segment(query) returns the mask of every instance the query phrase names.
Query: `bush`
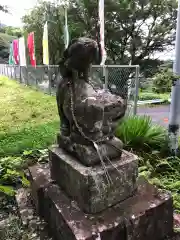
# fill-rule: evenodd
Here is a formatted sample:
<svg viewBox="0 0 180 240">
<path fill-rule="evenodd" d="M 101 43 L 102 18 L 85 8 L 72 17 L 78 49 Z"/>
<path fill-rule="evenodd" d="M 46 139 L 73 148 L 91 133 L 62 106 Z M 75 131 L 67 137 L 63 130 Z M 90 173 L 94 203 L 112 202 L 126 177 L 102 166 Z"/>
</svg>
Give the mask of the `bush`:
<svg viewBox="0 0 180 240">
<path fill-rule="evenodd" d="M 116 136 L 120 138 L 123 142 L 125 146 L 125 148 L 129 150 L 142 151 L 161 150 L 167 148 L 168 148 L 168 141 L 167 134 L 166 130 L 162 127 L 158 125 L 154 125 L 152 122 L 150 117 L 146 116 L 132 116 L 124 119 L 124 121 L 120 124 L 119 125 L 116 131 Z"/>
<path fill-rule="evenodd" d="M 146 100 L 152 100 L 159 99 L 164 101 L 164 104 L 166 101 L 167 103 L 170 96 L 170 93 L 161 93 L 161 94 L 150 92 L 140 92 L 139 95 L 139 100 L 143 101 Z"/>
<path fill-rule="evenodd" d="M 150 100 L 159 99 L 160 98 L 159 94 L 150 92 L 142 92 L 141 94 L 140 92 L 139 99 L 139 100 L 143 100 L 141 101 L 146 100 Z"/>
<path fill-rule="evenodd" d="M 168 69 L 169 70 L 164 70 L 159 73 L 156 74 L 153 80 L 153 91 L 157 93 L 162 93 L 171 92 L 171 88 L 173 81 L 175 81 L 178 77 L 174 75 L 172 71 Z"/>
</svg>

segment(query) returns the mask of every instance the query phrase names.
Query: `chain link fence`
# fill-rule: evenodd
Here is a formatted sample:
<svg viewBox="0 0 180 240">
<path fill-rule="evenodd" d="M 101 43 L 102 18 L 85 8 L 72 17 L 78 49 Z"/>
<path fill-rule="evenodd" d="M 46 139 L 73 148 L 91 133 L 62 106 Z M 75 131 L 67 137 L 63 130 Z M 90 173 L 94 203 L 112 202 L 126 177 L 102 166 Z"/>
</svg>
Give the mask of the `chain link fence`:
<svg viewBox="0 0 180 240">
<path fill-rule="evenodd" d="M 127 113 L 136 114 L 137 110 L 138 93 L 139 83 L 139 65 L 107 65 L 105 66 L 93 65 L 90 71 L 90 78 L 93 84 L 94 85 L 101 86 L 113 93 L 119 95 L 127 101 L 128 107 Z M 54 95 L 56 91 L 57 83 L 61 80 L 61 76 L 59 72 L 59 67 L 56 65 L 45 66 L 39 65 L 35 68 L 31 66 L 24 67 L 22 66 L 15 66 L 3 64 L 0 64 L 0 75 L 7 76 L 11 78 L 15 79 L 24 84 L 29 85 L 48 94 Z"/>
</svg>

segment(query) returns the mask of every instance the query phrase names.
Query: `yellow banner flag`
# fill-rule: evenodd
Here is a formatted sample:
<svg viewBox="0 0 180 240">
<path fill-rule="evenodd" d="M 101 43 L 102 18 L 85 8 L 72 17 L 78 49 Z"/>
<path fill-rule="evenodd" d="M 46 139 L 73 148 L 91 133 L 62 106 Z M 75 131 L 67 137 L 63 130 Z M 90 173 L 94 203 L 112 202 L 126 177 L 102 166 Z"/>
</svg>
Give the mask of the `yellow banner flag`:
<svg viewBox="0 0 180 240">
<path fill-rule="evenodd" d="M 49 65 L 49 54 L 48 39 L 48 23 L 46 22 L 44 26 L 43 39 L 43 64 L 48 65 Z"/>
</svg>

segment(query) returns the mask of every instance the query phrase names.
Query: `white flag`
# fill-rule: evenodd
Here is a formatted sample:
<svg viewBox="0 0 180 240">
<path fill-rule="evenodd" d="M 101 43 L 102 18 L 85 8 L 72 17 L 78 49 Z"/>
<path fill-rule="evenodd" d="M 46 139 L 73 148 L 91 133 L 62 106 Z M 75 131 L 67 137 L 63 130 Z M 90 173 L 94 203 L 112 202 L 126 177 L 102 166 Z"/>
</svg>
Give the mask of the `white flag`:
<svg viewBox="0 0 180 240">
<path fill-rule="evenodd" d="M 104 0 L 99 0 L 99 16 L 100 32 L 100 40 L 101 48 L 102 56 L 102 60 L 101 65 L 104 65 L 106 60 L 107 55 L 106 52 L 105 48 L 104 31 L 104 27 L 105 29 L 104 24 Z"/>
<path fill-rule="evenodd" d="M 26 54 L 25 43 L 25 39 L 26 38 L 23 37 L 19 38 L 19 54 L 20 62 L 20 66 L 26 66 L 27 65 L 26 62 Z"/>
<path fill-rule="evenodd" d="M 69 44 L 69 32 L 68 27 L 67 12 L 67 7 L 65 7 L 64 11 L 65 15 L 65 19 L 64 34 L 64 39 L 65 49 L 67 49 Z"/>
<path fill-rule="evenodd" d="M 48 65 L 49 65 L 49 53 L 48 38 L 48 23 L 46 22 L 44 26 L 43 39 L 43 64 Z"/>
</svg>

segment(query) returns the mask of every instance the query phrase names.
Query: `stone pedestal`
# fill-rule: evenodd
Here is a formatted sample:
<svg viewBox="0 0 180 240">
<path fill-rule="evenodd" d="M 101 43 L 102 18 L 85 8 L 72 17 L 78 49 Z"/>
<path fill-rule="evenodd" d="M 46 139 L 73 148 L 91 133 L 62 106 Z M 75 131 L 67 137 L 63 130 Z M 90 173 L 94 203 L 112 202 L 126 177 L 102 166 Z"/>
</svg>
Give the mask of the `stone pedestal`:
<svg viewBox="0 0 180 240">
<path fill-rule="evenodd" d="M 82 211 L 77 204 L 73 201 L 63 192 L 59 186 L 51 181 L 49 168 L 38 165 L 29 168 L 31 181 L 31 186 L 34 200 L 39 208 L 41 209 L 41 216 L 43 216 L 48 223 L 55 240 L 153 240 L 161 240 L 173 233 L 173 203 L 171 195 L 167 192 L 161 191 L 151 185 L 143 179 L 140 179 L 137 184 L 137 191 L 133 196 L 99 213 L 93 214 L 87 214 Z M 74 183 L 74 188 L 76 185 L 76 180 Z"/>
<path fill-rule="evenodd" d="M 138 160 L 136 156 L 128 152 L 123 152 L 121 156 L 115 161 L 105 163 L 106 167 L 106 173 L 104 170 L 103 166 L 101 165 L 90 167 L 85 166 L 56 145 L 49 150 L 50 162 L 51 176 L 70 198 L 76 201 L 79 207 L 85 212 L 90 213 L 94 213 L 102 211 L 111 206 L 132 196 L 135 192 L 137 188 L 137 184 L 136 181 L 138 173 Z"/>
</svg>

